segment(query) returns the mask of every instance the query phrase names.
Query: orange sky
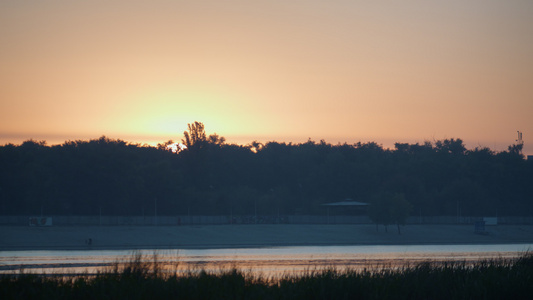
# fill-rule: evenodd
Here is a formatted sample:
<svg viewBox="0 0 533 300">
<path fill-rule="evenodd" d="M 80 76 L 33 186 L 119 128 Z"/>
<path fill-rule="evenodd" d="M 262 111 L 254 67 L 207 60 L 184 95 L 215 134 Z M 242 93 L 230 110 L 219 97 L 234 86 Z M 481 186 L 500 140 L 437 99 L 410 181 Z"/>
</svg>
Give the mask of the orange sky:
<svg viewBox="0 0 533 300">
<path fill-rule="evenodd" d="M 188 122 L 203 121 L 208 133 L 216 132 L 235 144 L 270 140 L 299 142 L 324 139 L 329 143 L 375 141 L 389 148 L 395 142 L 420 142 L 462 137 L 468 147 L 485 146 L 501 151 L 516 140 L 518 130 L 523 132 L 526 154 L 533 154 L 533 1 L 524 0 L 380 1 L 283 1 L 279 0 L 259 1 L 181 1 L 157 0 L 59 1 L 5 0 L 0 3 L 0 143 L 18 143 L 30 138 L 56 143 L 68 140 L 97 138 L 102 135 L 134 142 L 155 144 L 169 139 L 180 140 Z"/>
</svg>

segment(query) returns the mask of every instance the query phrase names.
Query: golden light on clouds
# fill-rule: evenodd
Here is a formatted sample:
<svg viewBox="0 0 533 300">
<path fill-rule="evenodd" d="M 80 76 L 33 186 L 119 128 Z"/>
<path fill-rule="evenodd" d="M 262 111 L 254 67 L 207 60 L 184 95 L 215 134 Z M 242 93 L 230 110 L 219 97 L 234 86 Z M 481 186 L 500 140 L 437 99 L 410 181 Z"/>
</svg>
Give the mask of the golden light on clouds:
<svg viewBox="0 0 533 300">
<path fill-rule="evenodd" d="M 424 1 L 383 3 L 363 1 L 341 1 L 329 3 L 314 0 L 303 2 L 269 1 L 129 1 L 116 0 L 83 2 L 1 1 L 0 6 L 0 66 L 0 141 L 20 143 L 24 138 L 46 139 L 61 142 L 67 139 L 95 138 L 103 134 L 136 142 L 158 143 L 169 139 L 179 140 L 188 123 L 201 120 L 209 133 L 216 132 L 231 142 L 247 143 L 253 140 L 304 141 L 310 138 L 332 142 L 376 141 L 390 146 L 395 141 L 417 142 L 454 137 L 464 139 L 471 148 L 480 145 L 503 149 L 514 141 L 516 130 L 523 131 L 527 149 L 531 149 L 527 136 L 533 136 L 533 88 L 530 81 L 533 76 L 533 3 L 526 1 Z"/>
</svg>

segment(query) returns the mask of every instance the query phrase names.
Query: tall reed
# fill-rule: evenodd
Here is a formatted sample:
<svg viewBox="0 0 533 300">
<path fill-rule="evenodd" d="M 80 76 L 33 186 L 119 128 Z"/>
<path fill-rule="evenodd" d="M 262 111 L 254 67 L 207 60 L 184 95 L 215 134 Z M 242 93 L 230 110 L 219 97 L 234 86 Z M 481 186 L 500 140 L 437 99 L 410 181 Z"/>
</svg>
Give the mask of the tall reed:
<svg viewBox="0 0 533 300">
<path fill-rule="evenodd" d="M 92 276 L 55 277 L 26 274 L 4 275 L 0 276 L 0 299 L 531 299 L 533 295 L 533 253 L 525 253 L 516 260 L 495 259 L 473 263 L 457 262 L 434 263 L 430 262 L 397 268 L 386 267 L 361 270 L 350 269 L 341 271 L 334 268 L 318 269 L 311 269 L 301 274 L 288 274 L 276 279 L 269 278 L 233 268 L 210 271 L 199 269 L 190 269 L 184 273 L 177 272 L 177 267 L 172 271 L 164 270 L 156 255 L 151 260 L 139 254 L 133 255 L 127 263 L 117 263 L 109 269 Z"/>
</svg>

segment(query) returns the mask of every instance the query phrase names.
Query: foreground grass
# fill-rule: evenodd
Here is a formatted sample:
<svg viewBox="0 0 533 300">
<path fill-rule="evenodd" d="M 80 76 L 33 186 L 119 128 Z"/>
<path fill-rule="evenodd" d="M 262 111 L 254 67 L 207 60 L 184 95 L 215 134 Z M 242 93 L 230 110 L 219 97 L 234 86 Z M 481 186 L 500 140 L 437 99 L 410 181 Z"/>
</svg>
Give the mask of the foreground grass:
<svg viewBox="0 0 533 300">
<path fill-rule="evenodd" d="M 112 268 L 95 276 L 51 277 L 28 274 L 4 275 L 0 277 L 0 299 L 533 299 L 533 253 L 527 253 L 517 259 L 513 260 L 496 260 L 484 261 L 473 264 L 459 263 L 423 263 L 415 266 L 396 269 L 388 269 L 384 268 L 360 271 L 351 270 L 341 271 L 330 269 L 309 271 L 301 275 L 289 274 L 275 280 L 255 275 L 235 269 L 231 269 L 210 273 L 200 270 L 191 270 L 183 274 L 163 272 L 157 260 L 147 262 L 138 254 L 125 264 L 117 264 Z"/>
</svg>

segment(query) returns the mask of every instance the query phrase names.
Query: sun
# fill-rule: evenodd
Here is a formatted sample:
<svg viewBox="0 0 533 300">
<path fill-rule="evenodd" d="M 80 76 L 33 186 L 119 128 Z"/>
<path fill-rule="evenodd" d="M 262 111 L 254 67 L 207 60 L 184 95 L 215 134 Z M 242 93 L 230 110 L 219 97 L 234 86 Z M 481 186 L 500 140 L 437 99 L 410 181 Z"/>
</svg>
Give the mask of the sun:
<svg viewBox="0 0 533 300">
<path fill-rule="evenodd" d="M 174 153 L 177 153 L 187 148 L 184 144 L 180 143 L 176 142 L 178 143 L 173 143 L 169 145 L 166 146 L 166 149 L 169 150 Z"/>
</svg>

